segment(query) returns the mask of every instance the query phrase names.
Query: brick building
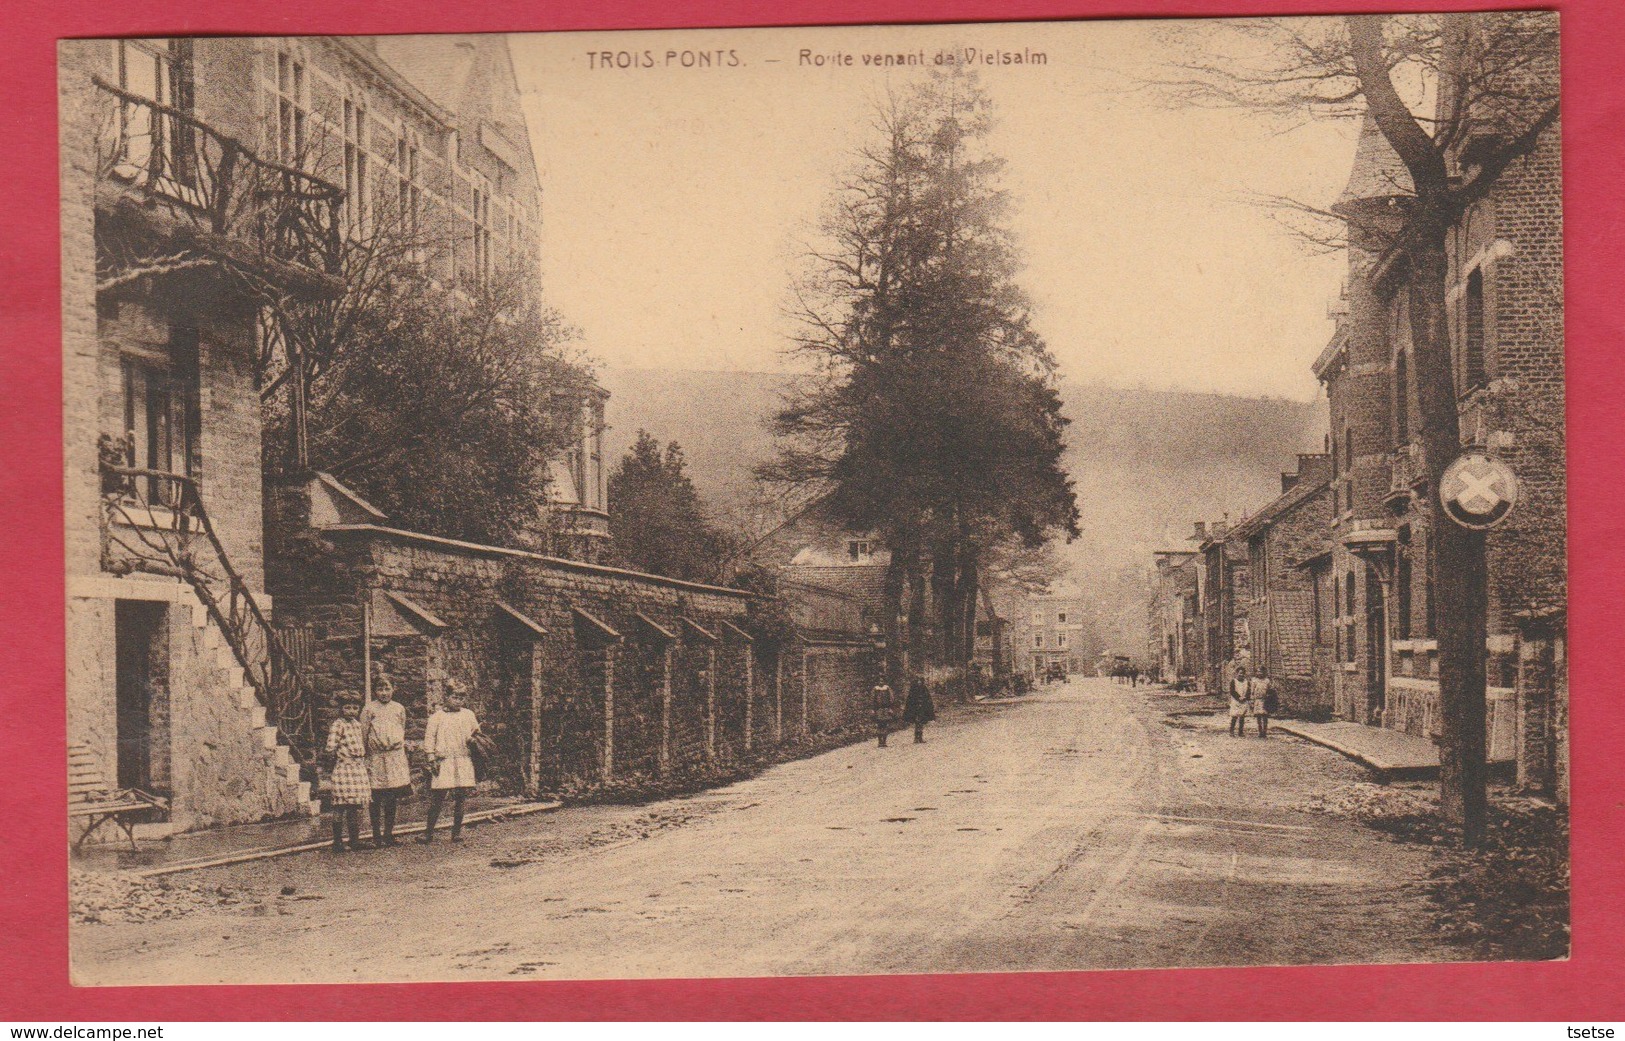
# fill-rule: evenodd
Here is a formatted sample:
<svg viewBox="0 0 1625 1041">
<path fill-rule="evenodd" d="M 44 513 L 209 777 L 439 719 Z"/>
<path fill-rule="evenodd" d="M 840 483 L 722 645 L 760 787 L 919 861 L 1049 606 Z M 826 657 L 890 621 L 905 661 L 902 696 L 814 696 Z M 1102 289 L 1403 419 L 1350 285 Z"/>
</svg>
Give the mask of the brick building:
<svg viewBox="0 0 1625 1041">
<path fill-rule="evenodd" d="M 1251 668 L 1274 679 L 1286 711 L 1296 714 L 1330 713 L 1330 703 L 1319 694 L 1314 683 L 1318 653 L 1323 647 L 1327 632 L 1321 624 L 1320 600 L 1323 592 L 1315 572 L 1302 566 L 1320 556 L 1327 546 L 1330 511 L 1329 457 L 1325 455 L 1299 455 L 1296 472 L 1281 474 L 1282 495 L 1233 527 L 1227 538 L 1245 542 L 1248 560 L 1248 620 Z"/>
<path fill-rule="evenodd" d="M 276 603 L 287 562 L 266 551 L 291 533 L 267 529 L 263 458 L 262 382 L 283 363 L 262 321 L 266 296 L 311 300 L 340 294 L 344 246 L 392 234 L 437 281 L 469 296 L 494 279 L 538 277 L 541 190 L 505 41 L 500 36 L 270 39 L 237 38 L 67 41 L 60 48 L 64 407 L 69 741 L 112 783 L 151 791 L 169 804 L 145 829 L 160 832 L 317 811 L 312 749 L 326 722 L 328 689 L 309 668 L 324 638 Z M 603 495 L 602 394 L 581 401 L 581 439 L 565 461 L 552 508 L 564 515 L 573 555 L 594 560 L 608 530 Z M 315 478 L 326 506 L 376 520 L 370 507 L 331 479 Z M 349 649 L 360 662 L 367 651 L 352 639 Z"/>
<path fill-rule="evenodd" d="M 1561 125 L 1552 126 L 1527 158 L 1513 163 L 1448 232 L 1448 329 L 1463 447 L 1487 451 L 1510 465 L 1520 478 L 1520 502 L 1505 521 L 1488 532 L 1488 741 L 1491 761 L 1515 761 L 1522 784 L 1566 798 L 1565 494 L 1560 172 Z M 1349 274 L 1333 337 L 1313 367 L 1331 399 L 1332 551 L 1313 566 L 1330 575 L 1335 664 L 1328 693 L 1339 716 L 1431 736 L 1438 736 L 1437 644 L 1430 560 L 1439 515 L 1418 436 L 1421 424 L 1402 254 L 1388 246 L 1412 194 L 1407 172 L 1369 119 L 1362 130 L 1350 179 L 1336 207 L 1349 220 Z M 1470 171 L 1482 141 L 1463 141 L 1450 158 L 1457 170 Z M 1556 65 L 1526 69 L 1527 76 L 1556 80 Z"/>
</svg>

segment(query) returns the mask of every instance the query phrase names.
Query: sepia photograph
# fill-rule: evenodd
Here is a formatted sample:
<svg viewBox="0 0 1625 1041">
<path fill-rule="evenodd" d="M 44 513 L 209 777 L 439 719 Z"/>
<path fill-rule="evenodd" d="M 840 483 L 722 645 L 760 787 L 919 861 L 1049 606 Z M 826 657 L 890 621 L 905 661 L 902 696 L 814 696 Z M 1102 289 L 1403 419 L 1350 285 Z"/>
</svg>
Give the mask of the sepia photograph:
<svg viewBox="0 0 1625 1041">
<path fill-rule="evenodd" d="M 64 39 L 58 43 L 69 971 L 76 986 L 792 977 L 1561 960 L 1570 957 L 1569 747 L 1562 135 L 1558 12 L 1471 13 L 438 35 Z"/>
</svg>

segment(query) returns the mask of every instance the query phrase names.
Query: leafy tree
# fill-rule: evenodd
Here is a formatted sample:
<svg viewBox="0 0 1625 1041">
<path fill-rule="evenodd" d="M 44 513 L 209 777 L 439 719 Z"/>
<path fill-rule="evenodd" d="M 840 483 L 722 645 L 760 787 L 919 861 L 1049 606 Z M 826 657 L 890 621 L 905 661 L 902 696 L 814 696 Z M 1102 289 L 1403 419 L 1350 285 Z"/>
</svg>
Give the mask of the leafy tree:
<svg viewBox="0 0 1625 1041">
<path fill-rule="evenodd" d="M 809 251 L 807 272 L 795 289 L 793 310 L 801 328 L 790 349 L 816 369 L 774 417 L 780 456 L 760 472 L 769 481 L 819 487 L 832 514 L 852 529 L 876 532 L 892 551 L 886 586 L 894 683 L 908 666 L 903 647 L 916 656 L 926 653 L 926 582 L 936 591 L 938 652 L 950 664 L 964 664 L 974 646 L 973 621 L 981 559 L 990 547 L 1011 536 L 1036 546 L 1055 533 L 1076 534 L 1077 513 L 1070 482 L 1059 465 L 1065 421 L 1053 382 L 1053 360 L 1029 321 L 1027 299 L 1015 281 L 1019 265 L 1005 221 L 1009 199 L 998 183 L 1004 162 L 987 148 L 992 106 L 971 72 L 956 69 L 889 98 L 876 110 L 871 139 L 830 202 L 822 245 Z"/>
<path fill-rule="evenodd" d="M 579 400 L 592 376 L 570 349 L 572 333 L 559 316 L 541 307 L 517 273 L 479 289 L 474 296 L 442 287 L 410 270 L 343 309 L 347 336 L 341 343 L 314 336 L 290 356 L 307 367 L 303 381 L 279 377 L 289 392 L 267 400 L 267 470 L 272 473 L 328 472 L 354 488 L 405 528 L 469 541 L 540 546 L 545 544 L 548 463 L 570 444 Z M 289 406 L 297 396 L 304 400 L 303 423 Z M 310 315 L 299 315 L 310 330 L 322 328 Z"/>
<path fill-rule="evenodd" d="M 664 447 L 648 432 L 640 429 L 635 442 L 608 477 L 608 493 L 613 553 L 618 561 L 637 570 L 693 581 L 715 581 L 729 556 L 729 540 L 710 520 L 688 475 L 682 448 L 674 441 Z"/>
</svg>

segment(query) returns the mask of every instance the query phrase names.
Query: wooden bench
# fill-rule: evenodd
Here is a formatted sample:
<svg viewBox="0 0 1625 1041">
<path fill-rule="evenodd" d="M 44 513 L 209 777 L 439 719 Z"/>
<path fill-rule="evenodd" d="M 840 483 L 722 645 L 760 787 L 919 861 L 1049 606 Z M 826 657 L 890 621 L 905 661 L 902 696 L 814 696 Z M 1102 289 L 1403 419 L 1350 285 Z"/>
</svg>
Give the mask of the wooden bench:
<svg viewBox="0 0 1625 1041">
<path fill-rule="evenodd" d="M 88 824 L 73 845 L 79 849 L 88 837 L 110 820 L 123 830 L 133 850 L 137 848 L 133 834 L 134 818 L 154 810 L 168 810 L 167 800 L 137 789 L 118 789 L 109 785 L 91 748 L 82 742 L 69 742 L 69 794 L 68 815 L 70 819 L 85 818 Z"/>
</svg>

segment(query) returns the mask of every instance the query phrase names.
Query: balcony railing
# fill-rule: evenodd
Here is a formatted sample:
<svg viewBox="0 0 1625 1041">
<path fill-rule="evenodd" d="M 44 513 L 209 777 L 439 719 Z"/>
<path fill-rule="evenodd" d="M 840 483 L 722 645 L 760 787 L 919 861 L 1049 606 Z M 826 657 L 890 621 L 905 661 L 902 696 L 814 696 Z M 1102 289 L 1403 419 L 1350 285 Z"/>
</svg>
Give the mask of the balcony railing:
<svg viewBox="0 0 1625 1041">
<path fill-rule="evenodd" d="M 239 142 L 215 130 L 193 114 L 141 96 L 96 78 L 95 86 L 115 99 L 118 109 L 110 140 L 104 143 L 104 174 L 165 201 L 183 222 L 218 241 L 231 255 L 246 247 L 249 257 L 227 257 L 298 267 L 328 277 L 339 272 L 343 190 L 310 173 L 261 158 Z"/>
<path fill-rule="evenodd" d="M 187 581 L 223 635 L 243 673 L 307 780 L 315 781 L 313 756 L 316 734 L 313 693 L 302 677 L 298 663 L 231 562 L 206 512 L 194 479 L 163 471 L 118 465 L 117 439 L 103 438 L 101 467 L 103 568 L 114 573 L 145 572 Z"/>
</svg>

